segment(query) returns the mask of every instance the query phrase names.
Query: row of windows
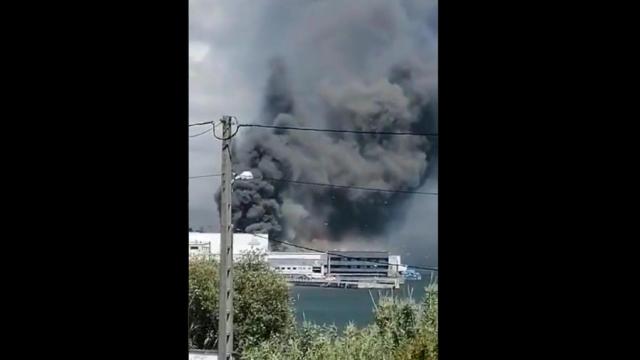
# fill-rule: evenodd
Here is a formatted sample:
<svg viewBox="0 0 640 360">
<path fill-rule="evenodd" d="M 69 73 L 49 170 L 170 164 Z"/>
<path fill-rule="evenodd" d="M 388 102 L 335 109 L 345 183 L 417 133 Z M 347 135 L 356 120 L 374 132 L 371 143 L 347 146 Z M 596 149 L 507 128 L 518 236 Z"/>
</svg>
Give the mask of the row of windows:
<svg viewBox="0 0 640 360">
<path fill-rule="evenodd" d="M 332 265 L 331 268 L 334 269 L 387 269 L 387 265 Z M 275 266 L 274 269 L 277 270 L 315 270 L 319 270 L 319 267 L 301 266 Z"/>
<path fill-rule="evenodd" d="M 275 269 L 278 270 L 310 270 L 313 268 L 309 266 L 291 266 L 287 267 L 283 266 L 276 266 Z"/>
<path fill-rule="evenodd" d="M 331 269 L 342 269 L 346 268 L 353 269 L 353 268 L 358 269 L 386 269 L 388 265 L 331 265 Z"/>
<path fill-rule="evenodd" d="M 382 256 L 384 257 L 371 258 L 367 258 L 343 257 L 331 257 L 330 260 L 333 261 L 370 261 L 374 262 L 387 261 L 387 257 Z"/>
<path fill-rule="evenodd" d="M 322 269 L 318 266 L 319 267 L 301 266 L 275 266 L 274 269 L 277 270 L 305 270 L 307 271 L 312 270 L 312 272 L 316 273 L 320 273 Z"/>
</svg>

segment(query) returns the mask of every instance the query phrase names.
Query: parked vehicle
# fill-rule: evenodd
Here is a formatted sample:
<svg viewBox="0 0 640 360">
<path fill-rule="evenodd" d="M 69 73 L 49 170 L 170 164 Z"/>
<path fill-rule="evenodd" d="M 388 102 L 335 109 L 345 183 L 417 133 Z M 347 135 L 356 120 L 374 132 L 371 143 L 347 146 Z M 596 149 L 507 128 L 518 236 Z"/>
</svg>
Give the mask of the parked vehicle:
<svg viewBox="0 0 640 360">
<path fill-rule="evenodd" d="M 421 280 L 422 278 L 421 273 L 413 269 L 408 269 L 403 273 L 404 279 L 410 281 L 414 281 Z"/>
</svg>

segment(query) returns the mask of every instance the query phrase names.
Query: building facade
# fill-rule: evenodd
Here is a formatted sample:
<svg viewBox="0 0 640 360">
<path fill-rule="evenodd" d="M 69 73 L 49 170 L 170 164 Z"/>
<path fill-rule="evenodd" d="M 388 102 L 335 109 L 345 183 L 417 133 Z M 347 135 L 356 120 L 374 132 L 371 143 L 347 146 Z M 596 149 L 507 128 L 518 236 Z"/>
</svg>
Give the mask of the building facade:
<svg viewBox="0 0 640 360">
<path fill-rule="evenodd" d="M 333 275 L 345 277 L 385 277 L 389 276 L 389 256 L 388 252 L 376 251 L 334 251 L 329 255 L 328 266 L 328 272 Z"/>
<path fill-rule="evenodd" d="M 313 278 L 321 278 L 325 276 L 326 272 L 326 254 L 322 253 L 306 252 L 271 252 L 267 255 L 267 259 L 272 269 L 287 276 L 303 276 Z"/>
<path fill-rule="evenodd" d="M 272 269 L 290 278 L 327 278 L 331 277 L 347 279 L 352 278 L 391 278 L 400 277 L 407 267 L 400 264 L 400 255 L 391 255 L 385 251 L 332 251 L 328 253 L 318 252 L 270 252 L 267 234 L 258 234 L 258 236 L 252 234 L 234 233 L 233 238 L 233 252 L 235 260 L 239 260 L 244 253 L 251 252 L 258 252 L 266 255 L 266 259 Z M 218 258 L 220 249 L 220 233 L 205 233 L 189 232 L 189 256 L 194 257 L 209 257 Z"/>
<path fill-rule="evenodd" d="M 209 233 L 189 232 L 189 255 L 193 257 L 196 256 L 210 256 L 214 258 L 219 258 L 220 248 L 220 233 Z M 235 260 L 239 260 L 242 255 L 251 252 L 255 252 L 267 254 L 269 250 L 268 243 L 268 234 L 257 234 L 233 233 L 233 256 Z"/>
<path fill-rule="evenodd" d="M 202 241 L 198 241 L 194 240 L 189 242 L 189 256 L 192 257 L 205 257 L 211 255 L 210 242 Z"/>
</svg>

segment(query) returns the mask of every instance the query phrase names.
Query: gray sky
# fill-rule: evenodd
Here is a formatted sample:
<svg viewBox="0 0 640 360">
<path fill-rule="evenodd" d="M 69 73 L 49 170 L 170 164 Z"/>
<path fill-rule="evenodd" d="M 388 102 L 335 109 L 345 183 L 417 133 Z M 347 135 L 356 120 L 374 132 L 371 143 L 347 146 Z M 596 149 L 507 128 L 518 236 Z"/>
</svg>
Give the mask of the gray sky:
<svg viewBox="0 0 640 360">
<path fill-rule="evenodd" d="M 288 0 L 270 1 L 238 0 L 189 0 L 189 123 L 214 120 L 225 114 L 237 116 L 241 122 L 253 122 L 260 114 L 265 83 L 268 75 L 268 61 L 274 56 L 304 57 L 308 50 L 302 45 L 305 38 L 302 34 L 308 26 L 319 34 L 344 25 L 340 22 L 349 17 L 335 14 L 335 6 L 318 6 L 314 11 L 318 20 L 306 15 L 303 8 L 322 1 L 292 1 Z M 410 258 L 423 264 L 437 264 L 437 256 L 434 252 L 437 247 L 437 197 L 416 196 L 406 204 L 409 210 L 406 218 L 398 220 L 391 226 L 388 238 L 390 249 L 399 251 L 409 245 L 413 250 Z M 218 215 L 213 195 L 219 186 L 219 177 L 189 180 L 189 210 L 190 226 L 218 231 Z M 220 143 L 208 135 L 189 139 L 189 176 L 220 173 Z M 327 52 L 322 52 L 323 58 L 308 60 L 340 75 L 341 64 L 360 60 L 357 56 L 360 44 L 347 44 L 352 53 L 334 61 L 327 58 Z M 357 15 L 362 12 L 357 7 L 382 2 L 373 0 L 366 2 L 350 1 L 343 12 Z M 431 169 L 433 174 L 419 191 L 437 191 L 437 169 Z M 400 38 L 393 42 L 399 53 L 403 53 L 405 48 L 413 46 L 411 41 Z M 403 1 L 397 0 L 417 9 L 414 13 L 419 13 L 429 2 L 408 0 Z M 324 73 L 319 74 L 294 68 L 294 74 L 303 74 L 307 76 L 330 76 Z M 381 55 L 379 60 L 369 62 L 372 69 L 388 60 Z M 194 134 L 207 129 L 203 127 L 192 127 L 189 133 Z M 388 41 L 385 39 L 370 39 L 371 35 L 363 35 L 367 41 Z M 371 33 L 371 29 L 364 28 L 362 33 Z"/>
<path fill-rule="evenodd" d="M 260 83 L 247 79 L 247 67 L 242 65 L 240 59 L 250 52 L 248 44 L 248 32 L 242 28 L 251 29 L 254 16 L 247 15 L 246 10 L 251 9 L 258 3 L 249 1 L 189 0 L 189 123 L 219 119 L 222 114 L 233 114 L 242 119 L 247 119 L 255 116 L 260 102 Z M 189 180 L 189 209 L 190 227 L 211 226 L 217 232 L 219 223 L 213 195 L 219 186 L 219 177 Z M 189 176 L 220 173 L 220 145 L 210 134 L 189 139 Z M 206 128 L 194 127 L 189 132 L 194 135 Z"/>
</svg>

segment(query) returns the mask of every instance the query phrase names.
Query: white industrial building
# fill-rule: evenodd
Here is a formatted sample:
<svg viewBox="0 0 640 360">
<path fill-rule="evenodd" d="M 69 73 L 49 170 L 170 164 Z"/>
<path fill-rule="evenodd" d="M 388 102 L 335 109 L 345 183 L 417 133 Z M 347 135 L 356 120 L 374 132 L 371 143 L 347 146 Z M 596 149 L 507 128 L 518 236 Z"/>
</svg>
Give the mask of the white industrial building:
<svg viewBox="0 0 640 360">
<path fill-rule="evenodd" d="M 189 360 L 218 360 L 217 352 L 213 351 L 203 350 L 197 350 L 191 349 L 189 352 Z"/>
<path fill-rule="evenodd" d="M 268 262 L 273 269 L 283 274 L 292 276 L 301 275 L 313 278 L 321 278 L 325 276 L 327 270 L 325 253 L 303 252 L 272 252 L 268 254 Z"/>
<path fill-rule="evenodd" d="M 288 277 L 324 278 L 329 277 L 349 278 L 376 277 L 388 277 L 393 278 L 400 277 L 407 267 L 401 264 L 399 255 L 391 255 L 387 252 L 379 251 L 333 251 L 328 254 L 323 252 L 270 252 L 267 234 L 259 234 L 233 233 L 233 254 L 235 260 L 239 260 L 243 254 L 251 251 L 265 254 L 271 268 Z M 189 232 L 189 254 L 193 257 L 219 257 L 220 249 L 220 233 L 207 233 Z"/>
<path fill-rule="evenodd" d="M 219 257 L 220 251 L 220 233 L 209 233 L 189 232 L 189 256 L 208 256 Z M 268 243 L 268 234 L 257 234 L 233 233 L 233 253 L 234 259 L 238 259 L 245 253 L 253 251 L 266 254 L 269 250 Z"/>
</svg>

